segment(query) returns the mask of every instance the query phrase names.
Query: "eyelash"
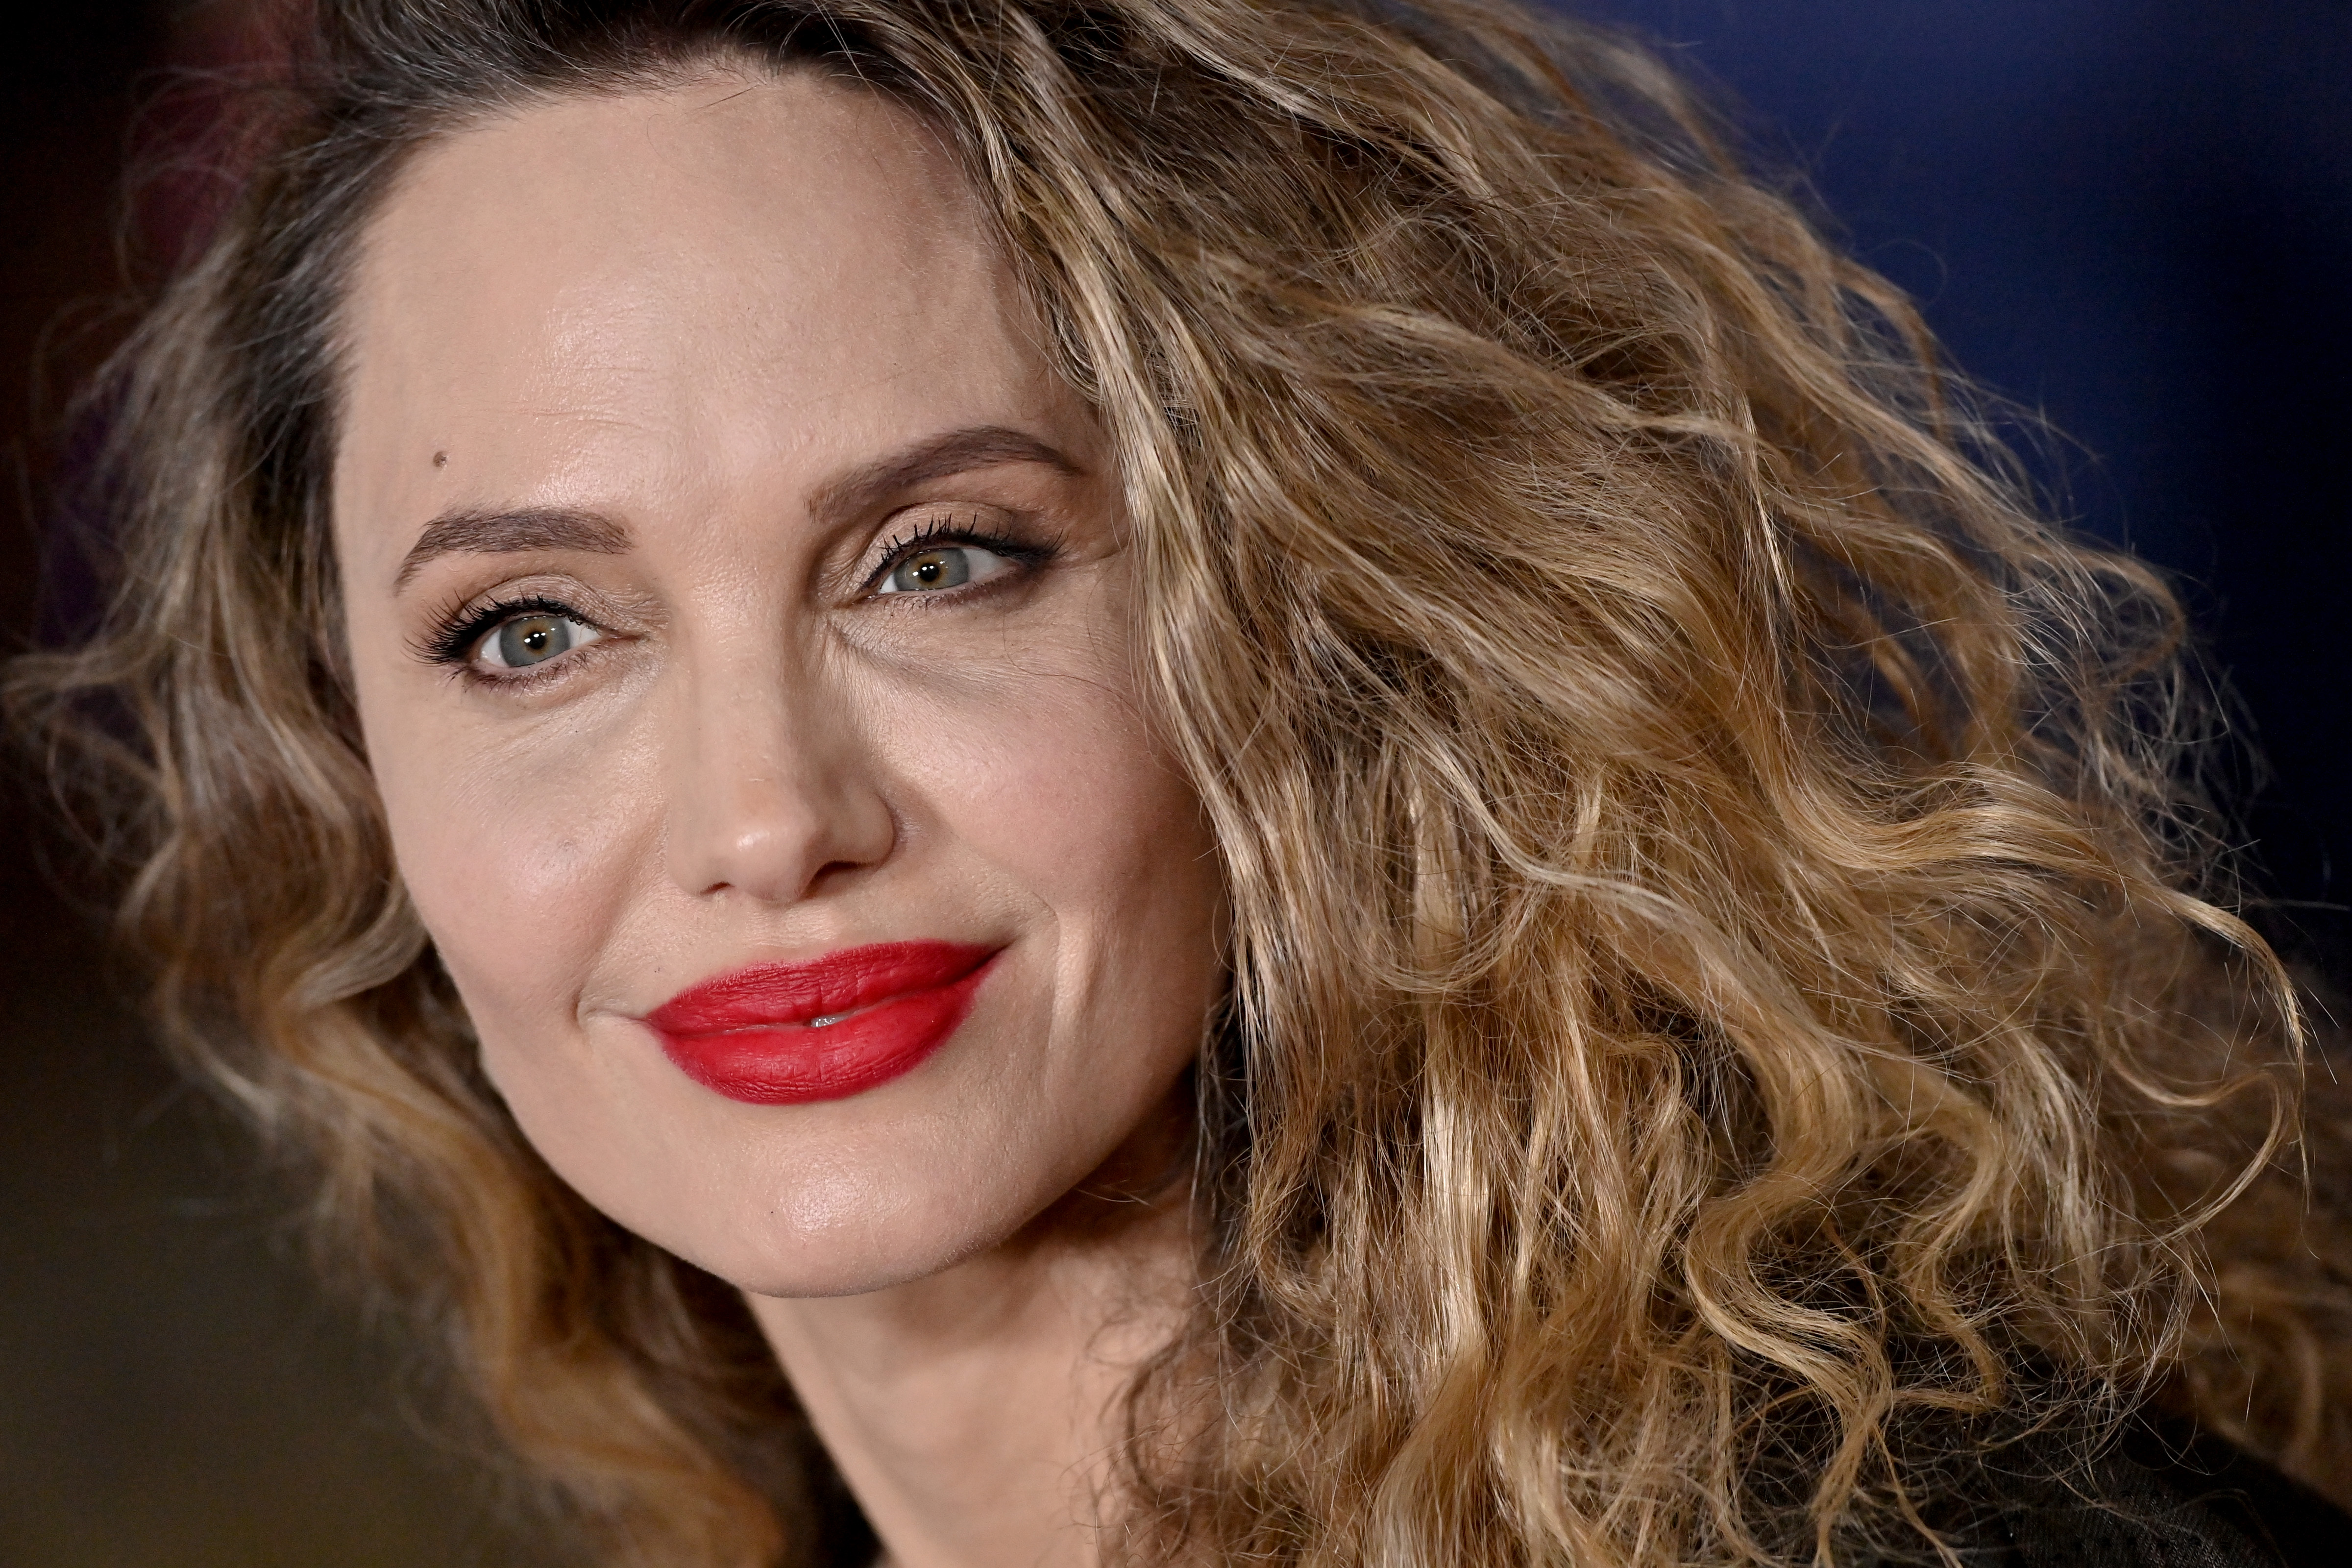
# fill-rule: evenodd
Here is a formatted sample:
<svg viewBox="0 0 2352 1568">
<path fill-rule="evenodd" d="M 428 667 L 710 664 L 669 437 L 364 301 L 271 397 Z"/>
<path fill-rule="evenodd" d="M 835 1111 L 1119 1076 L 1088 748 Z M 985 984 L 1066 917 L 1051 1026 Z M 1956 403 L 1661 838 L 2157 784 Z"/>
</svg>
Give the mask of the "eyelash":
<svg viewBox="0 0 2352 1568">
<path fill-rule="evenodd" d="M 484 638 L 506 621 L 523 616 L 562 616 L 593 626 L 596 624 L 564 601 L 541 595 L 526 595 L 511 599 L 497 599 L 446 614 L 421 650 L 429 662 L 466 669 L 480 678 L 510 681 L 531 678 L 528 671 L 489 677 L 473 669 L 474 655 Z M 944 544 L 972 545 L 1000 554 L 1031 572 L 1057 553 L 1053 546 L 1022 541 L 969 521 L 934 519 L 887 542 L 882 559 L 862 584 L 860 595 L 869 596 L 910 553 Z M 908 597 L 961 597 L 956 589 Z"/>
</svg>

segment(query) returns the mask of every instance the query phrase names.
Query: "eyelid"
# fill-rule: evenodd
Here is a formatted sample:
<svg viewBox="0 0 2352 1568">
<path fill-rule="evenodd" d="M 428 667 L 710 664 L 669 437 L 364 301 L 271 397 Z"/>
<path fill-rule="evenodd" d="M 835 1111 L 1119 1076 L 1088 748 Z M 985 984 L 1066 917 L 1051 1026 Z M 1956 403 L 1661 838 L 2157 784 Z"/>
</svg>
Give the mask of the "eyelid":
<svg viewBox="0 0 2352 1568">
<path fill-rule="evenodd" d="M 998 507 L 944 502 L 919 504 L 903 509 L 889 521 L 899 524 L 877 544 L 854 592 L 855 599 L 874 598 L 889 574 L 907 554 L 923 546 L 970 545 L 999 554 L 1018 567 L 1034 567 L 1055 553 L 1055 545 L 1022 537 L 1016 514 Z M 921 521 L 908 523 L 909 516 L 921 516 Z"/>
</svg>

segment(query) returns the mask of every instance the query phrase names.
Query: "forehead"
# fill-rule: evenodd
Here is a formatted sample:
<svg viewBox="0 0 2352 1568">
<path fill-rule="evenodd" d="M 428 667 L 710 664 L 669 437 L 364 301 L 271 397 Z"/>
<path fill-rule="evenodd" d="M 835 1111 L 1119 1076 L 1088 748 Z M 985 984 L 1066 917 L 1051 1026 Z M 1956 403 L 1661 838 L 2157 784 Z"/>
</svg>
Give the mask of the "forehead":
<svg viewBox="0 0 2352 1568">
<path fill-rule="evenodd" d="M 679 86 L 548 100 L 428 144 L 404 173 L 363 237 L 343 319 L 348 375 L 335 485 L 340 530 L 347 513 L 426 515 L 438 491 L 461 481 L 495 500 L 622 502 L 614 483 L 682 482 L 682 469 L 718 470 L 917 439 L 944 422 L 1004 422 L 1011 405 L 1036 398 L 1042 368 L 1006 272 L 956 166 L 920 121 L 870 93 L 814 75 L 718 71 Z"/>
</svg>

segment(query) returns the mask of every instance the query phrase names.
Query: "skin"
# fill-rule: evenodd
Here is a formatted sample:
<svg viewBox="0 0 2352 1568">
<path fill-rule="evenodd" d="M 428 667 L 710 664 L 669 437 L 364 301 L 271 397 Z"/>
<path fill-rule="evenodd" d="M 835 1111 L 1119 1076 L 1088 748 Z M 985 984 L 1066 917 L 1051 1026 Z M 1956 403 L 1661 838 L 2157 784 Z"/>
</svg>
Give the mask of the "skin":
<svg viewBox="0 0 2352 1568">
<path fill-rule="evenodd" d="M 1045 367 L 1034 321 L 954 167 L 917 121 L 873 97 L 815 77 L 718 73 L 679 87 L 541 103 L 433 144 L 407 170 L 367 233 L 345 318 L 351 378 L 333 486 L 351 658 L 366 742 L 405 885 L 477 1027 L 488 1073 L 551 1167 L 614 1220 L 741 1288 L 894 1560 L 906 1564 L 1084 1563 L 1108 1398 L 1182 1299 L 1185 1073 L 1218 987 L 1221 897 L 1206 827 L 1139 706 L 1132 651 L 1133 584 L 1111 461 L 1088 412 Z M 840 1101 L 763 1107 L 722 1099 L 673 1068 L 641 1018 L 685 986 L 750 964 L 920 937 L 1004 947 L 968 1022 L 914 1072 Z M 876 592 L 897 545 L 924 528 L 984 530 L 1034 553 L 964 545 L 971 583 L 946 592 Z M 497 635 L 432 651 L 520 598 L 562 605 L 578 647 L 524 670 L 495 668 Z"/>
</svg>

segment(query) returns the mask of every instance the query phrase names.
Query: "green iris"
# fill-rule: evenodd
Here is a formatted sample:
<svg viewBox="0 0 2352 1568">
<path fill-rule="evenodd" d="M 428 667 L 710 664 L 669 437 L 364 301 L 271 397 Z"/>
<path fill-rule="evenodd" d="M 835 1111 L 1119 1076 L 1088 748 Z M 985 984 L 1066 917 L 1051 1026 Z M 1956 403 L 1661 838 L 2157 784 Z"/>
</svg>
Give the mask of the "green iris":
<svg viewBox="0 0 2352 1568">
<path fill-rule="evenodd" d="M 499 660 L 508 668 L 520 668 L 544 661 L 568 651 L 580 643 L 579 627 L 567 617 L 544 615 L 522 616 L 505 623 L 496 634 Z"/>
<path fill-rule="evenodd" d="M 892 591 L 904 592 L 933 591 L 955 587 L 969 581 L 971 574 L 968 550 L 961 547 L 947 547 L 922 551 L 907 558 L 891 572 L 887 584 Z"/>
</svg>

